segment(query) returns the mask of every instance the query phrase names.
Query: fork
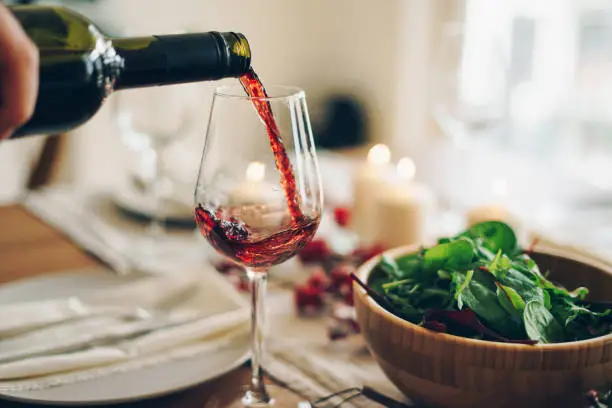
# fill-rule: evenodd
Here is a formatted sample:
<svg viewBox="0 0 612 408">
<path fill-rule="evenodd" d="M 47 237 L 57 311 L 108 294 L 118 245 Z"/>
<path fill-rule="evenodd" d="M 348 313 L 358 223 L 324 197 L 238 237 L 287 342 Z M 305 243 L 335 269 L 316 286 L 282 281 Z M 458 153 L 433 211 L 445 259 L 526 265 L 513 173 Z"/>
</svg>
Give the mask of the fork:
<svg viewBox="0 0 612 408">
<path fill-rule="evenodd" d="M 311 402 L 302 402 L 298 403 L 298 408 L 336 408 L 349 401 L 362 396 L 380 404 L 388 408 L 419 408 L 415 405 L 407 405 L 382 394 L 370 387 L 365 386 L 360 388 L 356 387 L 343 390 Z M 331 402 L 332 399 L 336 399 L 338 398 L 342 398 L 339 402 L 335 403 Z"/>
</svg>

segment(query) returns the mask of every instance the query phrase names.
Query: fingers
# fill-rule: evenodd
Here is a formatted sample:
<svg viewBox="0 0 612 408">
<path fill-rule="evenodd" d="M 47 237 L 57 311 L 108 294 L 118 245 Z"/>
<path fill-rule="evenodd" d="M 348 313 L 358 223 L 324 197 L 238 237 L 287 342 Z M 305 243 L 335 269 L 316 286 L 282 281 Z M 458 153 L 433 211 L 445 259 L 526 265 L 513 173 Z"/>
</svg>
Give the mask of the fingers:
<svg viewBox="0 0 612 408">
<path fill-rule="evenodd" d="M 15 129 L 27 122 L 33 113 L 36 101 L 38 89 L 38 50 L 9 10 L 0 3 L 0 140 L 9 137 Z"/>
</svg>

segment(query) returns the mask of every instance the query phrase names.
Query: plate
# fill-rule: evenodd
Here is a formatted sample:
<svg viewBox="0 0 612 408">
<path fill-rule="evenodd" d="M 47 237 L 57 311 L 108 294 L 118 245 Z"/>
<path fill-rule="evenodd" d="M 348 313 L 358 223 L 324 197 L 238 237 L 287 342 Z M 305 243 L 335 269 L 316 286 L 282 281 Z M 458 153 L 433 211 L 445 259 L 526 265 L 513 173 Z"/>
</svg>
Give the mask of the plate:
<svg viewBox="0 0 612 408">
<path fill-rule="evenodd" d="M 152 205 L 151 199 L 136 189 L 125 186 L 114 193 L 112 198 L 117 207 L 127 215 L 148 222 L 156 212 Z M 174 196 L 170 196 L 161 199 L 160 206 L 157 212 L 161 218 L 170 226 L 176 227 L 195 228 L 194 214 L 192 206 L 188 205 Z"/>
<path fill-rule="evenodd" d="M 158 365 L 134 371 L 115 374 L 91 380 L 33 391 L 0 393 L 1 398 L 36 404 L 70 406 L 89 406 L 122 403 L 156 397 L 182 390 L 216 378 L 237 368 L 249 359 L 249 344 L 248 329 L 243 334 L 239 336 L 225 347 L 209 354 L 203 354 L 191 358 Z M 108 288 L 134 278 L 118 276 L 107 270 L 98 268 L 93 270 L 79 271 L 49 275 L 11 283 L 0 286 L 0 304 L 69 296 L 77 294 L 81 295 L 91 291 Z"/>
</svg>

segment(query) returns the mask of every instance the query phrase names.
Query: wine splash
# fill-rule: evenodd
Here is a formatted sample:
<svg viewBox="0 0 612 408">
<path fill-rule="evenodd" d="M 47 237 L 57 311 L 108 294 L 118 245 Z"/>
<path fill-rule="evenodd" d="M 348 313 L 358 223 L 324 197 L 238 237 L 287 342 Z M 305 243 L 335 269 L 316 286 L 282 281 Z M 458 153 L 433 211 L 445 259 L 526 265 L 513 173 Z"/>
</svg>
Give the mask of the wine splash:
<svg viewBox="0 0 612 408">
<path fill-rule="evenodd" d="M 216 250 L 249 268 L 265 270 L 274 265 L 279 264 L 292 257 L 312 239 L 319 225 L 319 213 L 314 217 L 305 216 L 301 210 L 293 168 L 274 117 L 265 88 L 252 68 L 240 78 L 241 85 L 248 95 L 261 120 L 265 124 L 270 146 L 274 156 L 277 169 L 281 177 L 281 184 L 286 198 L 287 208 L 277 209 L 269 207 L 258 214 L 257 222 L 252 225 L 243 218 L 249 211 L 248 206 L 226 207 L 211 207 L 201 204 L 195 209 L 196 220 L 201 232 Z"/>
<path fill-rule="evenodd" d="M 257 99 L 252 99 L 252 103 L 256 109 L 260 117 L 265 124 L 269 139 L 271 148 L 273 152 L 277 169 L 281 175 L 281 184 L 285 194 L 290 214 L 293 222 L 297 224 L 303 217 L 300 207 L 299 198 L 296 191 L 296 186 L 294 172 L 274 117 L 270 104 L 267 100 Z M 264 86 L 252 68 L 240 77 L 240 82 L 248 95 L 252 98 L 267 98 L 268 96 Z"/>
<path fill-rule="evenodd" d="M 201 232 L 216 250 L 250 268 L 259 269 L 266 269 L 274 265 L 282 263 L 293 256 L 310 241 L 319 224 L 319 220 L 303 216 L 300 221 L 288 223 L 280 229 L 273 227 L 264 227 L 254 228 L 245 224 L 232 215 L 233 208 L 219 208 L 212 211 L 201 206 L 196 207 L 196 220 Z M 243 208 L 239 207 L 235 210 L 239 215 Z"/>
</svg>

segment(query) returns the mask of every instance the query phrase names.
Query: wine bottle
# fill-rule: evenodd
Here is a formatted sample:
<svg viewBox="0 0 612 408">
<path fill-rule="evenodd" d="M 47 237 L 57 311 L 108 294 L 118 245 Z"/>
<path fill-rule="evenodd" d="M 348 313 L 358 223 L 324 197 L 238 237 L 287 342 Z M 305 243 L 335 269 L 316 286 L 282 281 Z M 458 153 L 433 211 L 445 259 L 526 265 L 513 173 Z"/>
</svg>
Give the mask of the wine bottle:
<svg viewBox="0 0 612 408">
<path fill-rule="evenodd" d="M 85 17 L 67 8 L 56 6 L 10 6 L 9 7 L 28 35 L 39 48 L 40 78 L 38 96 L 34 113 L 30 120 L 15 132 L 12 138 L 36 134 L 52 134 L 66 132 L 83 124 L 95 114 L 113 91 L 133 88 L 194 82 L 241 76 L 249 70 L 251 57 L 249 44 L 243 34 L 230 32 L 212 32 L 153 36 L 133 38 L 111 38 L 103 35 L 99 29 Z"/>
</svg>

